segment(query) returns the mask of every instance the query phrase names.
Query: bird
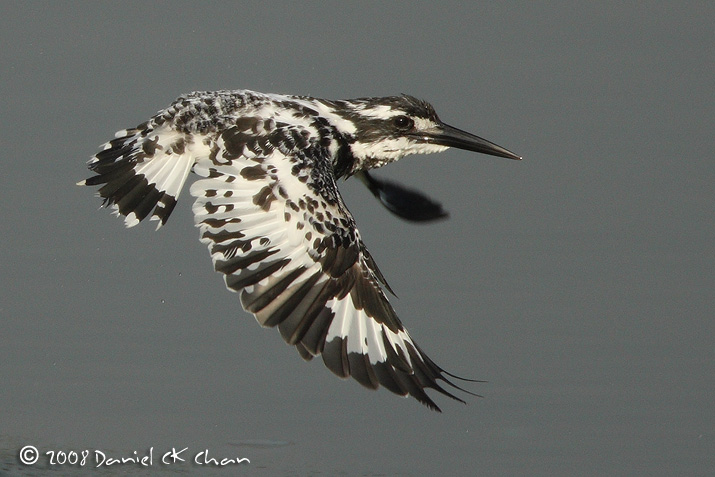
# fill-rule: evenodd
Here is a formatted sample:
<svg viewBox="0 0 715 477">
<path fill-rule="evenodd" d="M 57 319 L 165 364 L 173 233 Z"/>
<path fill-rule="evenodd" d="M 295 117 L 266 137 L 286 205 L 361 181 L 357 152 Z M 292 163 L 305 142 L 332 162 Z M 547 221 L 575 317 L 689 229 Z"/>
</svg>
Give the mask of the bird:
<svg viewBox="0 0 715 477">
<path fill-rule="evenodd" d="M 369 389 L 385 388 L 402 397 L 410 396 L 434 411 L 442 411 L 426 391 L 431 390 L 464 403 L 455 390 L 478 396 L 456 384 L 454 380 L 475 381 L 447 372 L 428 357 L 405 329 L 386 295 L 394 293 L 363 242 L 355 222 L 338 189 L 338 181 L 356 176 L 390 212 L 408 221 L 421 222 L 441 219 L 447 215 L 440 204 L 418 191 L 373 176 L 370 171 L 412 154 L 439 153 L 451 147 L 516 160 L 522 157 L 491 142 L 442 122 L 430 103 L 409 95 L 333 100 L 304 96 L 262 93 L 246 90 L 218 90 L 187 93 L 140 125 L 117 132 L 87 164 L 94 175 L 76 184 L 99 187 L 97 194 L 129 228 L 148 218 L 163 226 L 171 214 L 191 172 L 199 178 L 188 189 L 194 200 L 192 210 L 202 243 L 207 244 L 215 270 L 222 274 L 227 288 L 239 294 L 241 306 L 264 327 L 277 327 L 284 341 L 295 347 L 305 361 L 321 356 L 326 367 L 340 378 L 351 377 Z"/>
</svg>

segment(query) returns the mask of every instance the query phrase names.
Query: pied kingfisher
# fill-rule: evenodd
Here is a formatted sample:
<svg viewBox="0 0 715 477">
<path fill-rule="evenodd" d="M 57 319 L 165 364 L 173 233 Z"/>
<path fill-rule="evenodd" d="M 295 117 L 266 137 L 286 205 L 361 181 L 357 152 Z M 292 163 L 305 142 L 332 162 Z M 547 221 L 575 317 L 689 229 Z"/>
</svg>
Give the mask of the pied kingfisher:
<svg viewBox="0 0 715 477">
<path fill-rule="evenodd" d="M 366 248 L 337 187 L 337 179 L 357 175 L 385 207 L 398 216 L 418 222 L 446 216 L 440 205 L 418 192 L 368 175 L 368 170 L 383 166 L 406 155 L 440 152 L 452 147 L 518 160 L 517 155 L 486 140 L 442 123 L 431 105 L 408 95 L 333 101 L 309 97 L 222 90 L 187 94 L 137 127 L 120 131 L 87 164 L 96 175 L 77 184 L 99 186 L 98 195 L 131 227 L 147 217 L 165 224 L 191 171 L 201 177 L 189 189 L 195 199 L 193 211 L 202 242 L 208 245 L 215 270 L 222 273 L 228 289 L 239 293 L 242 306 L 264 327 L 278 327 L 283 339 L 307 360 L 320 355 L 330 371 L 343 378 L 350 376 L 368 388 L 376 389 L 381 385 L 400 396 L 412 396 L 435 411 L 440 409 L 425 392 L 426 387 L 463 402 L 439 385 L 438 380 L 463 391 L 447 377 L 461 379 L 437 366 L 410 337 L 387 299 L 384 289 L 393 292 Z"/>
</svg>

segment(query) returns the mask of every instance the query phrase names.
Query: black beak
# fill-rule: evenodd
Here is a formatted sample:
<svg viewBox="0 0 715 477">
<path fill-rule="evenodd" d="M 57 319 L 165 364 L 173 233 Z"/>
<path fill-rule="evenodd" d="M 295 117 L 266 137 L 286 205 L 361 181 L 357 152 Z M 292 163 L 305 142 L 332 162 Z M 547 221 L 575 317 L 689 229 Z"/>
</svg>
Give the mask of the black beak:
<svg viewBox="0 0 715 477">
<path fill-rule="evenodd" d="M 471 151 L 501 157 L 517 160 L 521 160 L 521 157 L 504 148 L 477 136 L 445 124 L 441 124 L 438 130 L 432 133 L 423 136 L 423 140 L 429 143 Z"/>
</svg>

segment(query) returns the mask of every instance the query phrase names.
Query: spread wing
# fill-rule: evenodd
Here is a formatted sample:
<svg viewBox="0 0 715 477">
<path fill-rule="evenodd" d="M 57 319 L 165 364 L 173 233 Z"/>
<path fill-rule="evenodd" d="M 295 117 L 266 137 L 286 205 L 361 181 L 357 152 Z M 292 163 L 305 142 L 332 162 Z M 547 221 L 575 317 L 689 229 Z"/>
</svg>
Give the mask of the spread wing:
<svg viewBox="0 0 715 477">
<path fill-rule="evenodd" d="M 239 118 L 231 127 L 204 133 L 181 132 L 167 124 L 147 124 L 119 133 L 88 165 L 97 175 L 79 184 L 100 185 L 99 194 L 131 227 L 149 215 L 165 224 L 190 170 L 202 177 L 189 188 L 195 199 L 193 210 L 202 241 L 207 244 L 216 270 L 223 274 L 227 288 L 239 293 L 243 308 L 254 314 L 260 325 L 278 328 L 286 343 L 294 345 L 305 360 L 320 355 L 327 367 L 341 378 L 350 376 L 368 388 L 383 386 L 401 396 L 411 395 L 432 409 L 440 410 L 424 390 L 428 387 L 461 401 L 438 384 L 439 380 L 461 390 L 446 377 L 457 377 L 442 370 L 414 343 L 396 315 L 383 290 L 387 284 L 363 244 L 352 217 L 337 190 L 328 149 L 305 129 L 258 118 Z"/>
</svg>

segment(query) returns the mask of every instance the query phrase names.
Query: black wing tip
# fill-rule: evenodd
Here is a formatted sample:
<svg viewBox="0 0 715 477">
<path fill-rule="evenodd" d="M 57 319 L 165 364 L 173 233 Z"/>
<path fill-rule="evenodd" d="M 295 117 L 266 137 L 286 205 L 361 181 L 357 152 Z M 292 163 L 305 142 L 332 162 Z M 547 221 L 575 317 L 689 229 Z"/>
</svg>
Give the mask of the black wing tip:
<svg viewBox="0 0 715 477">
<path fill-rule="evenodd" d="M 376 178 L 366 171 L 361 171 L 358 176 L 382 205 L 395 215 L 404 220 L 417 223 L 443 220 L 449 217 L 449 213 L 444 209 L 440 203 L 432 199 L 421 192 L 404 186 L 398 183 L 389 180 Z"/>
<path fill-rule="evenodd" d="M 464 378 L 445 371 L 432 362 L 428 357 L 421 355 L 423 360 L 419 365 L 413 364 L 411 371 L 400 369 L 400 363 L 392 363 L 388 361 L 370 364 L 366 355 L 358 353 L 347 353 L 346 340 L 338 339 L 326 344 L 327 348 L 323 350 L 322 355 L 324 363 L 334 374 L 344 379 L 351 377 L 365 388 L 375 390 L 381 386 L 394 394 L 404 397 L 411 397 L 431 410 L 437 412 L 443 411 L 427 393 L 428 388 L 465 405 L 469 403 L 448 390 L 450 387 L 476 398 L 485 397 L 468 390 L 454 383 L 450 378 L 468 382 L 486 382 L 486 381 Z M 299 345 L 297 350 L 303 355 Z M 439 381 L 443 382 L 446 386 L 440 385 Z M 412 355 L 413 363 L 416 356 Z"/>
<path fill-rule="evenodd" d="M 432 385 L 424 387 L 437 391 L 441 395 L 446 396 L 464 405 L 469 405 L 470 403 L 450 392 L 446 389 L 435 382 Z M 424 405 L 429 409 L 436 412 L 443 413 L 442 409 L 430 398 L 425 394 L 421 396 L 412 395 L 417 401 Z M 437 378 L 452 387 L 473 397 L 483 399 L 484 396 L 465 389 L 459 386 L 442 376 Z M 466 381 L 484 383 L 488 381 L 468 379 L 453 375 L 450 373 L 444 372 L 449 376 Z"/>
<path fill-rule="evenodd" d="M 444 376 L 435 377 L 435 381 L 429 385 L 425 385 L 424 389 L 433 389 L 439 393 L 465 405 L 469 404 L 468 402 L 450 392 L 446 389 L 438 384 L 436 380 L 440 380 L 455 389 L 477 398 L 481 398 L 485 397 L 465 389 L 455 384 Z M 426 393 L 421 399 L 416 396 L 414 396 L 418 401 L 426 406 L 430 409 L 437 412 L 442 412 L 441 408 L 430 398 L 424 399 Z M 445 372 L 447 375 L 470 382 L 482 382 L 484 381 L 473 380 L 461 378 Z"/>
</svg>

